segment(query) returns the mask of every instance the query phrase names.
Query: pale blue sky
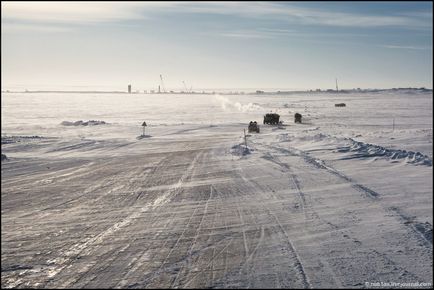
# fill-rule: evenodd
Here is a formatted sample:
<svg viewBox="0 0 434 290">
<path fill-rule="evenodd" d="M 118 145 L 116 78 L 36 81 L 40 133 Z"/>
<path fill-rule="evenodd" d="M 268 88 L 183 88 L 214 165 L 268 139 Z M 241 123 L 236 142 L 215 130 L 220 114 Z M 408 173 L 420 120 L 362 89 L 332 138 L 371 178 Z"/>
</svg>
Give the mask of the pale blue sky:
<svg viewBox="0 0 434 290">
<path fill-rule="evenodd" d="M 31 89 L 68 87 L 77 88 L 125 90 L 127 84 L 131 83 L 134 89 L 155 89 L 159 83 L 159 75 L 163 74 L 167 89 L 183 90 L 183 81 L 194 88 L 258 88 L 297 89 L 333 88 L 336 76 L 342 88 L 432 87 L 432 2 L 190 2 L 18 2 L 2 1 L 2 89 L 27 88 Z"/>
</svg>

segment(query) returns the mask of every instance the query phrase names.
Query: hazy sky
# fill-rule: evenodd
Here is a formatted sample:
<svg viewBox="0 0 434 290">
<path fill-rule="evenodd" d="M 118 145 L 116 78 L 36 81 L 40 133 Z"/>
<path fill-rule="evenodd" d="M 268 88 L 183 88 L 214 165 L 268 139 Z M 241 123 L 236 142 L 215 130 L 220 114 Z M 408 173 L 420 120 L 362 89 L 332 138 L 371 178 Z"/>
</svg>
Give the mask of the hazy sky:
<svg viewBox="0 0 434 290">
<path fill-rule="evenodd" d="M 167 89 L 183 90 L 183 81 L 194 88 L 275 88 L 298 89 L 333 88 L 337 76 L 341 88 L 432 87 L 432 2 L 190 2 L 14 2 L 2 1 L 1 47 L 2 89 L 27 88 L 31 89 L 51 88 L 125 89 L 130 82 L 134 89 L 155 89 L 160 82 L 159 75 L 163 75 Z"/>
</svg>

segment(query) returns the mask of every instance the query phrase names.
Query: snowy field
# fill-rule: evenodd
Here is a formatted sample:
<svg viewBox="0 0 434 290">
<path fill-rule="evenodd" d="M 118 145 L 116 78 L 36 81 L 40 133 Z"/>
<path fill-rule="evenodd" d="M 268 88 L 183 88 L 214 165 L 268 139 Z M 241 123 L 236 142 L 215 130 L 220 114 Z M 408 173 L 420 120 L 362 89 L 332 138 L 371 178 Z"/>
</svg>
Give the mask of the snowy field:
<svg viewBox="0 0 434 290">
<path fill-rule="evenodd" d="M 2 153 L 8 157 L 1 164 L 1 287 L 80 288 L 189 288 L 198 287 L 221 288 L 349 288 L 364 288 L 380 283 L 433 283 L 432 227 L 433 221 L 432 153 L 433 127 L 433 92 L 402 91 L 371 93 L 302 93 L 267 95 L 233 95 L 2 93 Z M 262 125 L 263 115 L 269 112 L 280 113 L 282 126 Z M 260 123 L 260 133 L 249 133 L 245 149 L 243 134 L 250 120 Z M 302 124 L 294 124 L 295 112 L 303 114 Z M 140 138 L 143 120 L 147 122 L 146 137 Z M 347 107 L 334 107 L 343 102 Z"/>
</svg>

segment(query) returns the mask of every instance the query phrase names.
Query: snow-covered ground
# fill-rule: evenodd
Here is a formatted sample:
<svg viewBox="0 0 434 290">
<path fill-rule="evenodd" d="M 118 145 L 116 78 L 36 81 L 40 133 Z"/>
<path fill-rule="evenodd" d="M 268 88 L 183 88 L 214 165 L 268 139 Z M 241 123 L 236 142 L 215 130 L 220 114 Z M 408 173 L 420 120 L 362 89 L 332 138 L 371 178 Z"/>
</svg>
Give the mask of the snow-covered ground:
<svg viewBox="0 0 434 290">
<path fill-rule="evenodd" d="M 263 95 L 231 95 L 2 93 L 2 153 L 8 157 L 1 163 L 2 251 L 2 287 L 83 287 L 138 288 L 149 287 L 282 288 L 369 287 L 381 283 L 433 283 L 432 226 L 433 222 L 432 153 L 432 92 L 402 91 L 388 91 L 376 93 L 310 93 Z M 263 114 L 278 112 L 283 122 L 281 126 L 262 125 Z M 260 133 L 248 133 L 246 149 L 243 134 L 250 120 L 261 124 Z M 296 112 L 303 114 L 302 124 L 294 124 L 293 117 Z M 143 121 L 147 122 L 146 137 L 141 138 Z M 334 107 L 343 102 L 347 107 Z"/>
</svg>

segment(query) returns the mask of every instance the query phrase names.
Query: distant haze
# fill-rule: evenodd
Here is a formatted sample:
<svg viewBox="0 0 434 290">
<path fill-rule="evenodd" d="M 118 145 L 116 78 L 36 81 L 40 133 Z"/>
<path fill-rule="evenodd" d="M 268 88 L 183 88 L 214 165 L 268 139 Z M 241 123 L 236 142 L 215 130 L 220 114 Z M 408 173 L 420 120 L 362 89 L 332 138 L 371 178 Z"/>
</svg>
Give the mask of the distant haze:
<svg viewBox="0 0 434 290">
<path fill-rule="evenodd" d="M 166 90 L 190 90 L 237 88 L 241 90 L 268 89 L 282 90 L 323 89 L 335 88 L 336 77 L 341 89 L 364 88 L 420 87 L 432 88 L 432 2 L 426 2 L 224 2 L 22 2 L 2 1 L 2 50 L 1 54 L 2 90 L 126 90 L 128 83 L 135 90 L 157 90 L 162 75 Z"/>
</svg>

